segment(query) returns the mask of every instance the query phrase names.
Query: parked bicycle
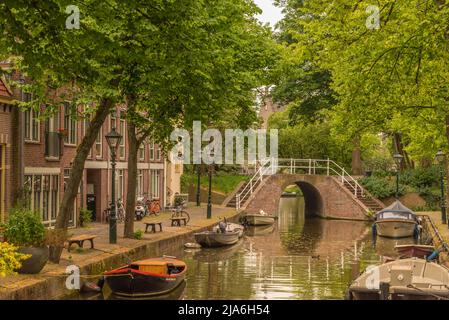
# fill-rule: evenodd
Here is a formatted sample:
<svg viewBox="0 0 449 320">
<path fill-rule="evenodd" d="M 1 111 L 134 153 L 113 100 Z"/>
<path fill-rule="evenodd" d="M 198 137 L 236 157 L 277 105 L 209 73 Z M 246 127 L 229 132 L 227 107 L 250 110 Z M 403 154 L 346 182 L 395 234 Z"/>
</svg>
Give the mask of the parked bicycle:
<svg viewBox="0 0 449 320">
<path fill-rule="evenodd" d="M 175 206 L 171 209 L 172 213 L 172 218 L 186 218 L 186 222 L 187 224 L 190 220 L 190 215 L 185 209 L 187 203 L 186 201 L 182 201 L 178 206 Z"/>
<path fill-rule="evenodd" d="M 121 223 L 125 221 L 125 211 L 123 201 L 120 199 L 118 199 L 116 203 L 116 212 L 117 222 Z M 109 218 L 111 215 L 111 211 L 112 201 L 107 208 L 103 211 L 103 216 L 107 217 L 106 218 L 106 222 L 109 222 Z"/>
<path fill-rule="evenodd" d="M 153 215 L 157 216 L 160 214 L 161 210 L 160 199 L 156 198 L 147 201 L 148 212 L 149 216 Z"/>
</svg>

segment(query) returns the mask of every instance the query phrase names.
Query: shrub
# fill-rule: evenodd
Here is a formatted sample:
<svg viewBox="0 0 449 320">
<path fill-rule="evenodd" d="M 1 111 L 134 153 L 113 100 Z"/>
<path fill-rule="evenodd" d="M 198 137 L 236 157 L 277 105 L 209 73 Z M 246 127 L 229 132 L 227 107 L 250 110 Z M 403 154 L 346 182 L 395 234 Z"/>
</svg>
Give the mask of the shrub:
<svg viewBox="0 0 449 320">
<path fill-rule="evenodd" d="M 92 211 L 85 208 L 81 208 L 80 210 L 80 214 L 79 218 L 80 226 L 83 227 L 87 226 L 91 221 L 92 223 Z"/>
<path fill-rule="evenodd" d="M 138 240 L 141 240 L 143 237 L 143 232 L 142 230 L 138 230 L 134 232 L 134 238 Z"/>
<path fill-rule="evenodd" d="M 25 207 L 15 207 L 10 210 L 7 223 L 5 225 L 5 230 L 4 234 L 9 243 L 22 247 L 40 247 L 44 245 L 45 239 L 45 228 L 42 222 L 39 214 Z"/>
<path fill-rule="evenodd" d="M 19 269 L 21 266 L 21 262 L 29 258 L 30 255 L 18 253 L 17 248 L 11 244 L 4 242 L 0 242 L 0 277 L 16 273 L 13 271 Z"/>
<path fill-rule="evenodd" d="M 368 190 L 375 198 L 383 199 L 391 196 L 395 196 L 396 192 L 396 187 L 395 183 L 386 178 L 382 178 L 377 176 L 373 176 L 369 177 L 366 177 L 359 180 L 362 186 Z M 400 185 L 399 191 L 399 195 L 403 195 L 405 193 L 405 189 L 403 185 Z"/>
</svg>

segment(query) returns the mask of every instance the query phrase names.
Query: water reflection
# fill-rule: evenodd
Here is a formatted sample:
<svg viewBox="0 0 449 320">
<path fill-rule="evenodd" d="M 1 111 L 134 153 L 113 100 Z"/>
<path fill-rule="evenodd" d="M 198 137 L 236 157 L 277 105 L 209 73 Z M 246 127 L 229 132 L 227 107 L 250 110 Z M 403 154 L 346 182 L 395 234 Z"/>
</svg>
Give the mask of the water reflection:
<svg viewBox="0 0 449 320">
<path fill-rule="evenodd" d="M 287 198 L 281 200 L 278 222 L 276 226 L 249 229 L 240 248 L 234 252 L 209 249 L 193 255 L 187 253 L 184 258 L 190 269 L 187 279 L 187 286 L 184 298 L 189 299 L 341 299 L 354 274 L 354 260 L 360 267 L 362 258 L 368 264 L 379 260 L 371 245 L 366 245 L 367 225 L 363 222 L 336 221 L 305 217 L 303 198 Z"/>
</svg>

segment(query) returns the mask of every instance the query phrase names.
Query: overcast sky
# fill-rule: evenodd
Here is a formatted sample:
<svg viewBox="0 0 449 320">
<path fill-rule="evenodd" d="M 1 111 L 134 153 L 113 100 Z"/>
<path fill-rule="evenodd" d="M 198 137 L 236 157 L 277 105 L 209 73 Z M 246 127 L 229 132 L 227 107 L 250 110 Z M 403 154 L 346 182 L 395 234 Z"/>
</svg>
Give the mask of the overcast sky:
<svg viewBox="0 0 449 320">
<path fill-rule="evenodd" d="M 282 11 L 281 13 L 281 8 L 275 7 L 272 0 L 254 0 L 254 1 L 263 11 L 263 13 L 258 17 L 261 21 L 265 23 L 265 22 L 270 23 L 270 24 L 273 28 L 277 22 L 283 18 Z"/>
</svg>

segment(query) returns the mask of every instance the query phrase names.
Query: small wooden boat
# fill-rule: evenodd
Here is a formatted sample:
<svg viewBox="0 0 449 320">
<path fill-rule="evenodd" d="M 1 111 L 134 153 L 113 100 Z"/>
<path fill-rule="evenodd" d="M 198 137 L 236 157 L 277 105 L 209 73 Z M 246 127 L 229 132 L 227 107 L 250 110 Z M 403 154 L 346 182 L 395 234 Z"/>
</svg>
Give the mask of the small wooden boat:
<svg viewBox="0 0 449 320">
<path fill-rule="evenodd" d="M 207 231 L 199 233 L 195 233 L 194 235 L 196 242 L 200 244 L 203 247 L 218 247 L 232 245 L 238 242 L 240 233 L 240 230 L 235 230 L 233 231 L 226 231 L 225 233 L 221 232 L 213 231 Z"/>
<path fill-rule="evenodd" d="M 163 257 L 161 258 L 155 258 L 137 261 L 123 267 L 104 273 L 105 281 L 115 295 L 119 296 L 132 298 L 145 297 L 167 294 L 178 287 L 184 280 L 186 275 L 187 267 L 184 262 L 173 257 Z"/>
<path fill-rule="evenodd" d="M 436 249 L 435 248 L 434 246 L 424 245 L 411 244 L 408 244 L 404 245 L 397 245 L 395 246 L 395 250 L 399 253 L 401 258 L 410 258 L 415 257 L 423 259 L 425 259 L 434 253 Z"/>
<path fill-rule="evenodd" d="M 406 259 L 400 259 L 377 266 L 370 267 L 350 285 L 346 299 L 355 300 L 380 300 L 384 299 L 399 300 L 434 300 L 443 299 L 447 300 L 449 297 L 449 269 L 436 263 L 417 258 L 410 258 Z"/>
<path fill-rule="evenodd" d="M 276 217 L 273 215 L 269 215 L 262 210 L 257 214 L 246 214 L 244 218 L 245 218 L 246 223 L 251 226 L 271 225 L 274 224 Z"/>
<path fill-rule="evenodd" d="M 395 201 L 392 205 L 378 212 L 375 217 L 375 230 L 378 235 L 384 237 L 398 238 L 414 236 L 416 232 L 418 224 L 417 218 L 415 213 L 403 205 L 400 201 Z"/>
<path fill-rule="evenodd" d="M 238 231 L 239 233 L 239 238 L 241 238 L 242 237 L 244 232 L 244 228 L 242 225 L 234 223 L 227 223 L 226 221 L 226 232 Z M 219 225 L 217 225 L 213 227 L 212 231 L 215 232 L 219 232 Z"/>
</svg>

